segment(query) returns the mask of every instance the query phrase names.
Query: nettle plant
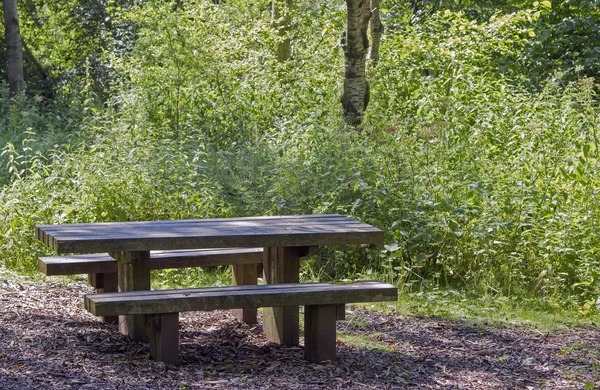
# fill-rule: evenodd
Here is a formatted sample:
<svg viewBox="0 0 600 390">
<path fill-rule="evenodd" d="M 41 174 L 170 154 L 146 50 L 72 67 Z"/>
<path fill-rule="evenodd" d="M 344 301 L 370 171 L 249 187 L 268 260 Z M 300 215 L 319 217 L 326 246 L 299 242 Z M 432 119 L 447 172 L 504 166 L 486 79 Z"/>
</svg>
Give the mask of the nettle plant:
<svg viewBox="0 0 600 390">
<path fill-rule="evenodd" d="M 582 77 L 573 82 L 565 73 L 537 74 L 535 78 L 512 78 L 513 72 L 528 64 L 527 43 L 536 34 L 529 29 L 536 24 L 536 11 L 527 11 L 480 23 L 470 21 L 460 13 L 440 12 L 418 26 L 394 35 L 384 42 L 382 61 L 373 73 L 371 110 L 367 118 L 381 142 L 378 155 L 384 177 L 371 185 L 380 204 L 388 205 L 389 217 L 381 216 L 380 224 L 391 234 L 391 242 L 383 254 L 385 259 L 392 259 L 391 268 L 405 280 L 421 285 L 424 280 L 468 286 L 471 290 L 496 291 L 510 296 L 522 294 L 587 302 L 598 293 L 597 235 L 591 233 L 596 225 L 597 205 L 595 201 L 598 172 L 596 129 L 598 125 L 597 86 L 593 79 Z M 508 70 L 508 58 L 523 59 L 516 67 Z M 543 80 L 532 88 L 532 80 Z"/>
</svg>

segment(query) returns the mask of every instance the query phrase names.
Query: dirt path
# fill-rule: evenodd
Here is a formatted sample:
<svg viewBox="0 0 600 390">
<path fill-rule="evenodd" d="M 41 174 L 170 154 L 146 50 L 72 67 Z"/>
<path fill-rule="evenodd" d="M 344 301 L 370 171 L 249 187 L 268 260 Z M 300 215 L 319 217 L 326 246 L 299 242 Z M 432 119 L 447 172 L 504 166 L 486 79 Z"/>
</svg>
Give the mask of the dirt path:
<svg viewBox="0 0 600 390">
<path fill-rule="evenodd" d="M 548 334 L 521 328 L 483 327 L 464 322 L 381 314 L 352 306 L 347 321 L 338 322 L 339 343 L 338 362 L 319 365 L 305 362 L 301 348 L 285 348 L 267 343 L 261 332 L 261 326 L 249 326 L 239 323 L 227 312 L 186 313 L 181 316 L 181 367 L 171 367 L 148 360 L 148 346 L 131 342 L 117 332 L 115 327 L 99 322 L 82 308 L 82 296 L 92 290 L 83 283 L 69 284 L 17 283 L 0 278 L 0 389 L 199 389 L 230 388 L 283 389 L 535 389 L 585 389 L 600 388 L 600 331 L 596 329 L 574 329 Z M 369 347 L 353 347 L 352 339 L 368 343 Z"/>
</svg>

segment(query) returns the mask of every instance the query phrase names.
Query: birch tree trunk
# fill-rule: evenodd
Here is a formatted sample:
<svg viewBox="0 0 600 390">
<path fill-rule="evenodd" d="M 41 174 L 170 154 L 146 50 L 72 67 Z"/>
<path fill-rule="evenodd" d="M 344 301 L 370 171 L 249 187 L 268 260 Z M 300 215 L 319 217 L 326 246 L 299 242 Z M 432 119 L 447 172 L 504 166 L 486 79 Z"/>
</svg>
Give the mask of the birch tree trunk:
<svg viewBox="0 0 600 390">
<path fill-rule="evenodd" d="M 384 31 L 384 27 L 382 23 L 380 18 L 380 14 L 381 0 L 371 0 L 371 14 L 370 27 L 371 43 L 369 57 L 375 66 L 379 59 L 379 49 L 380 45 L 381 37 Z"/>
<path fill-rule="evenodd" d="M 289 36 L 291 25 L 291 12 L 293 5 L 293 0 L 272 0 L 272 18 L 274 22 L 274 25 L 278 32 L 278 33 L 282 40 L 279 42 L 277 50 L 277 59 L 281 62 L 288 61 L 291 57 L 291 42 Z"/>
<path fill-rule="evenodd" d="M 17 0 L 3 0 L 4 21 L 5 31 L 5 36 L 7 51 L 7 72 L 9 84 L 10 95 L 13 96 L 21 92 L 25 91 L 26 85 L 24 80 L 23 63 L 22 43 L 18 19 Z"/>
<path fill-rule="evenodd" d="M 346 121 L 353 126 L 357 127 L 361 124 L 365 110 L 369 100 L 369 89 L 366 77 L 366 63 L 367 51 L 369 46 L 368 35 L 368 29 L 371 12 L 370 8 L 371 0 L 346 0 L 347 8 L 347 27 L 344 51 L 345 59 L 345 71 L 342 101 L 342 105 Z"/>
</svg>

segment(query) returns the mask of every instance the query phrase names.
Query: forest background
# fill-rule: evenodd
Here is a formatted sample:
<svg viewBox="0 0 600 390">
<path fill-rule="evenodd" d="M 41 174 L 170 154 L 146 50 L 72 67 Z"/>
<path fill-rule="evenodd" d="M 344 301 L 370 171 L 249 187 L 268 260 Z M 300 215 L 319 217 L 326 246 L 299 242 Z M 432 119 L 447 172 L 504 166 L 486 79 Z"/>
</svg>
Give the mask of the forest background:
<svg viewBox="0 0 600 390">
<path fill-rule="evenodd" d="M 485 297 L 495 302 L 522 303 L 549 312 L 570 308 L 583 317 L 598 314 L 594 303 L 600 292 L 600 191 L 598 79 L 600 75 L 600 2 L 596 0 L 539 1 L 383 1 L 379 12 L 385 28 L 378 61 L 366 60 L 370 99 L 360 126 L 347 123 L 340 100 L 344 79 L 345 2 L 296 0 L 285 16 L 292 22 L 282 35 L 269 1 L 256 1 L 20 0 L 18 4 L 27 92 L 11 97 L 3 67 L 0 103 L 0 263 L 21 273 L 36 273 L 36 258 L 49 252 L 32 234 L 35 224 L 199 218 L 312 213 L 340 213 L 377 226 L 386 232 L 385 247 L 329 248 L 303 265 L 303 280 L 377 277 L 397 284 L 405 296 L 427 302 L 468 301 Z M 185 285 L 203 277 L 219 281 L 219 270 L 157 271 L 153 277 L 171 285 Z M 277 58 L 277 46 L 288 39 L 292 50 L 286 62 Z M 0 61 L 6 64 L 6 47 L 0 44 Z"/>
</svg>

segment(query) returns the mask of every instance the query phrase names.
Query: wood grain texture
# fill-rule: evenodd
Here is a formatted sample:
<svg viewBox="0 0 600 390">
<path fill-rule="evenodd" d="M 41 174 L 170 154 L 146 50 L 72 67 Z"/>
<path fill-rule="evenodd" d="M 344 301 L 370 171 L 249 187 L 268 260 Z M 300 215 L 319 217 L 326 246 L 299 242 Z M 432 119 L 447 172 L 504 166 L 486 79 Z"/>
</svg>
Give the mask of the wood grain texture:
<svg viewBox="0 0 600 390">
<path fill-rule="evenodd" d="M 258 267 L 254 264 L 234 264 L 232 267 L 232 286 L 251 285 L 256 285 L 258 277 L 257 270 Z M 257 308 L 246 308 L 244 309 L 233 309 L 232 314 L 239 320 L 247 324 L 257 324 Z"/>
<path fill-rule="evenodd" d="M 179 313 L 168 313 L 149 316 L 150 328 L 150 354 L 153 359 L 157 361 L 161 361 L 167 364 L 179 364 L 179 331 L 178 327 Z"/>
<path fill-rule="evenodd" d="M 42 225 L 36 227 L 36 234 L 45 244 L 59 253 L 83 253 L 152 250 L 190 249 L 224 247 L 278 247 L 373 244 L 382 244 L 384 239 L 383 231 L 367 224 L 336 214 L 329 215 L 312 215 L 191 220 L 166 221 L 125 222 L 82 224 Z"/>
<path fill-rule="evenodd" d="M 306 305 L 304 313 L 304 328 L 305 343 L 304 352 L 305 358 L 309 361 L 319 363 L 329 360 L 336 361 L 336 323 L 337 309 L 336 305 Z"/>
<path fill-rule="evenodd" d="M 176 268 L 203 267 L 238 264 L 257 264 L 262 263 L 262 248 L 213 248 L 209 249 L 178 250 L 160 251 L 151 251 L 150 258 L 150 270 Z M 117 272 L 117 261 L 107 254 L 85 254 L 83 255 L 75 255 L 44 257 L 38 258 L 38 270 L 48 276 L 63 275 L 72 275 L 88 273 L 106 273 Z"/>
<path fill-rule="evenodd" d="M 91 286 L 95 288 L 96 293 L 110 293 L 118 291 L 118 277 L 116 272 L 107 273 L 88 274 L 88 280 Z M 119 316 L 104 316 L 99 319 L 107 323 L 118 324 Z"/>
<path fill-rule="evenodd" d="M 397 288 L 391 285 L 376 281 L 362 281 L 348 284 L 315 283 L 297 284 L 283 284 L 186 289 L 127 292 L 96 294 L 89 294 L 85 296 L 84 301 L 85 308 L 93 314 L 98 315 L 149 314 L 243 308 L 274 307 L 314 305 L 337 305 L 346 303 L 390 301 L 397 301 Z"/>
<path fill-rule="evenodd" d="M 118 288 L 119 292 L 132 292 L 150 290 L 150 251 L 140 251 L 138 252 L 129 252 L 114 254 L 118 262 Z M 121 333 L 129 335 L 134 341 L 147 341 L 148 336 L 146 330 L 146 318 L 142 315 L 132 314 L 134 315 L 127 315 L 119 320 L 119 328 Z"/>
<path fill-rule="evenodd" d="M 309 251 L 307 247 L 270 247 L 263 249 L 263 278 L 266 284 L 299 283 L 299 258 Z M 295 346 L 299 344 L 299 308 L 296 306 L 287 306 L 281 307 L 266 307 L 263 311 L 263 326 L 267 339 L 272 342 L 288 346 Z"/>
</svg>

